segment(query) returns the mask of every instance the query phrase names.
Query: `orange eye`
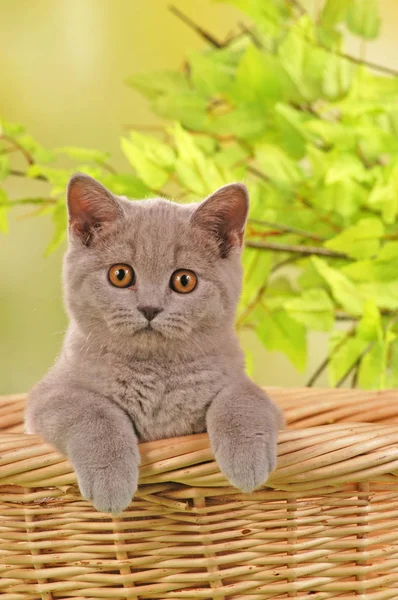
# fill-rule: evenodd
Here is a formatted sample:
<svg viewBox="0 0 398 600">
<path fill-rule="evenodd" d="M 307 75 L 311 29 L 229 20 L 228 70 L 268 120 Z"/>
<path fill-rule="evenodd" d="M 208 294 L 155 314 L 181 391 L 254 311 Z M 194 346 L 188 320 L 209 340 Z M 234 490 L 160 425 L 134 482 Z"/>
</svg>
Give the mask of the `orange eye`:
<svg viewBox="0 0 398 600">
<path fill-rule="evenodd" d="M 115 264 L 109 269 L 108 274 L 108 278 L 111 284 L 116 287 L 123 288 L 129 287 L 135 283 L 135 273 L 131 266 L 124 264 Z"/>
<path fill-rule="evenodd" d="M 197 285 L 198 280 L 196 275 L 193 271 L 181 269 L 174 272 L 172 276 L 170 281 L 170 285 L 171 289 L 178 293 L 185 294 L 193 291 Z"/>
</svg>

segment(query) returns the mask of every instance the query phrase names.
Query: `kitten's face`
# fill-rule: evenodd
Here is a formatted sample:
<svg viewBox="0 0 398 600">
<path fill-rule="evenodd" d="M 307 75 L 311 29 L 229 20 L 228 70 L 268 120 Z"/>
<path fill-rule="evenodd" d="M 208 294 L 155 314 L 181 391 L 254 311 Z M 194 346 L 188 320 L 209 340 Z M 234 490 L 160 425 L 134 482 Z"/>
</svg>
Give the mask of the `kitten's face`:
<svg viewBox="0 0 398 600">
<path fill-rule="evenodd" d="M 183 206 L 164 200 L 129 201 L 114 197 L 95 181 L 85 176 L 75 176 L 69 187 L 70 243 L 65 262 L 65 283 L 68 308 L 76 321 L 87 336 L 92 332 L 105 346 L 111 337 L 133 347 L 138 344 L 155 350 L 158 344 L 166 340 L 180 342 L 189 341 L 195 344 L 195 337 L 201 332 L 219 329 L 220 325 L 227 323 L 232 325 L 241 283 L 240 248 L 247 211 L 247 195 L 242 185 L 224 187 L 204 203 Z"/>
</svg>

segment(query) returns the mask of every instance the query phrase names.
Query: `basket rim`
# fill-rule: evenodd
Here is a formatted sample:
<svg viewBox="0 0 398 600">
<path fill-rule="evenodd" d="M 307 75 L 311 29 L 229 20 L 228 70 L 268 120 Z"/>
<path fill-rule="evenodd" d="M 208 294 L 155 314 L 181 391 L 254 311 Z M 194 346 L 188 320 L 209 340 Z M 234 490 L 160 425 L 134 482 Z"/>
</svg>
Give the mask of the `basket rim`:
<svg viewBox="0 0 398 600">
<path fill-rule="evenodd" d="M 267 387 L 266 391 L 285 412 L 288 428 L 279 432 L 278 451 L 278 466 L 267 482 L 266 488 L 300 493 L 329 493 L 340 486 L 363 482 L 398 483 L 398 404 L 392 401 L 398 397 L 397 390 L 365 391 L 346 389 L 332 390 L 325 388 L 285 388 Z M 76 476 L 69 461 L 38 436 L 21 433 L 26 394 L 0 395 L 0 490 L 11 490 L 19 486 L 36 489 L 57 488 L 64 493 L 68 490 L 76 492 L 77 486 Z M 196 488 L 211 488 L 214 494 L 238 494 L 220 472 L 212 454 L 207 433 L 155 441 L 141 444 L 140 489 L 143 493 L 154 486 L 173 486 L 184 494 L 183 487 Z"/>
</svg>

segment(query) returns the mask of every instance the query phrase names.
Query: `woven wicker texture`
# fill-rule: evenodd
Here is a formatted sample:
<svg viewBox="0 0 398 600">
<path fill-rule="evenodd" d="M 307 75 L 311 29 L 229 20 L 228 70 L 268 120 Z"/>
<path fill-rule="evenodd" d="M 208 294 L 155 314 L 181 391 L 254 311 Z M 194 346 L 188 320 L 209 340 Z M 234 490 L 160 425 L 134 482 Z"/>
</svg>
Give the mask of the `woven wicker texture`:
<svg viewBox="0 0 398 600">
<path fill-rule="evenodd" d="M 96 512 L 79 494 L 71 464 L 38 437 L 24 435 L 22 425 L 25 395 L 0 398 L 0 591 L 1 600 L 19 600 L 67 598 L 84 599 L 229 599 L 254 600 L 292 598 L 307 598 L 311 600 L 360 598 L 364 600 L 398 599 L 398 392 L 360 392 L 351 390 L 269 389 L 270 394 L 284 410 L 289 428 L 279 434 L 278 468 L 264 488 L 250 495 L 240 494 L 228 485 L 213 460 L 206 434 L 141 444 L 142 461 L 139 492 L 120 519 Z"/>
</svg>

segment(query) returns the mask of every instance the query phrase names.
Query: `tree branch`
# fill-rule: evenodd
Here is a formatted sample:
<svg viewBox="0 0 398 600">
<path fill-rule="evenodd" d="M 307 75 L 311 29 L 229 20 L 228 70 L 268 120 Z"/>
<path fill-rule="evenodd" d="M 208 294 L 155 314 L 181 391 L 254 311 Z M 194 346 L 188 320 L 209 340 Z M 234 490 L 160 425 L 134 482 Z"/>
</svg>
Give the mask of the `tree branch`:
<svg viewBox="0 0 398 600">
<path fill-rule="evenodd" d="M 33 165 L 34 161 L 32 156 L 24 147 L 20 145 L 18 141 L 11 137 L 5 134 L 1 134 L 0 139 L 1 139 L 5 140 L 13 145 L 16 149 L 20 151 L 25 158 L 29 165 Z"/>
<path fill-rule="evenodd" d="M 256 168 L 249 165 L 248 167 L 247 165 L 247 170 L 261 179 L 267 182 L 271 181 L 270 180 L 270 178 L 266 175 Z"/>
<path fill-rule="evenodd" d="M 285 225 L 261 220 L 253 219 L 248 219 L 249 223 L 268 227 L 279 230 L 283 232 L 295 234 L 305 238 L 312 239 L 318 241 L 325 241 L 326 238 L 320 236 L 314 233 L 308 232 L 299 228 L 297 228 Z"/>
<path fill-rule="evenodd" d="M 115 175 L 117 175 L 117 171 L 116 170 L 113 166 L 108 163 L 104 162 L 101 162 L 100 165 L 103 169 L 107 170 L 110 174 Z"/>
<path fill-rule="evenodd" d="M 374 340 L 372 343 L 371 341 L 356 360 L 349 368 L 335 385 L 336 388 L 341 387 L 341 386 L 346 380 L 350 375 L 350 374 L 358 368 L 362 360 L 367 353 L 371 350 L 375 343 Z"/>
<path fill-rule="evenodd" d="M 323 44 L 319 44 L 321 48 L 322 48 L 332 54 L 334 54 L 351 62 L 360 65 L 364 65 L 372 69 L 392 75 L 396 77 L 398 76 L 398 72 L 396 69 L 375 63 L 371 61 L 362 59 L 345 53 L 337 50 L 332 50 Z"/>
<path fill-rule="evenodd" d="M 306 14 L 306 10 L 304 8 L 300 3 L 298 0 L 288 0 L 286 1 L 296 7 L 300 14 L 302 16 Z"/>
<path fill-rule="evenodd" d="M 340 341 L 336 345 L 331 352 L 318 367 L 313 374 L 306 383 L 306 387 L 312 387 L 317 380 L 320 376 L 325 370 L 328 366 L 332 358 L 339 349 L 345 344 L 348 339 L 354 335 L 356 328 L 355 324 Z"/>
<path fill-rule="evenodd" d="M 204 29 L 183 13 L 178 8 L 173 5 L 169 5 L 169 10 L 189 27 L 195 31 L 198 35 L 204 39 L 214 47 L 219 49 L 224 47 L 224 44 L 219 41 L 211 34 Z"/>
<path fill-rule="evenodd" d="M 265 281 L 262 285 L 258 290 L 256 295 L 254 299 L 246 308 L 246 309 L 239 319 L 236 324 L 237 328 L 241 327 L 247 318 L 254 309 L 257 304 L 261 299 L 267 288 L 269 283 L 269 277 L 277 271 L 285 266 L 295 262 L 300 259 L 300 256 L 294 255 L 276 264 L 271 268 L 268 276 Z"/>
<path fill-rule="evenodd" d="M 20 177 L 28 177 L 26 173 L 23 171 L 18 170 L 14 169 L 10 169 L 9 171 L 9 175 Z M 38 175 L 34 177 L 31 179 L 35 179 L 48 182 L 47 181 L 49 180 L 43 175 Z"/>
<path fill-rule="evenodd" d="M 351 259 L 348 255 L 341 253 L 332 251 L 326 248 L 300 245 L 279 244 L 270 242 L 261 242 L 246 240 L 245 247 L 254 248 L 261 250 L 268 250 L 278 252 L 284 252 L 303 255 L 303 257 L 312 255 L 349 260 Z"/>
<path fill-rule="evenodd" d="M 254 45 L 259 49 L 264 49 L 263 45 L 258 38 L 254 31 L 254 29 L 255 28 L 246 26 L 244 23 L 240 22 L 238 24 L 243 34 L 245 34 L 249 37 L 250 37 L 253 42 Z"/>
<path fill-rule="evenodd" d="M 357 387 L 359 374 L 360 364 L 359 362 L 358 365 L 355 367 L 351 384 L 351 388 L 355 389 Z"/>
</svg>

